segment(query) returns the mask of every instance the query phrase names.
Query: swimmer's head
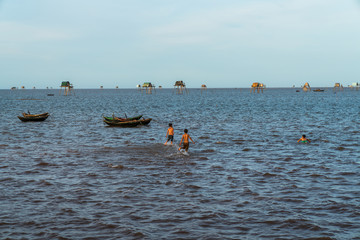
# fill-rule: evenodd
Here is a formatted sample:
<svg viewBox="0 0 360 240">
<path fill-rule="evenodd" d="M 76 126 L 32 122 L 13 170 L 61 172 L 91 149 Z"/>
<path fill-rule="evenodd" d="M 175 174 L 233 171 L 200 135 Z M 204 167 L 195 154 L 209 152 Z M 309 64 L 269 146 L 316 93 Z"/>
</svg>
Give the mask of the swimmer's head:
<svg viewBox="0 0 360 240">
<path fill-rule="evenodd" d="M 188 133 L 188 129 L 184 129 L 184 133 Z"/>
</svg>

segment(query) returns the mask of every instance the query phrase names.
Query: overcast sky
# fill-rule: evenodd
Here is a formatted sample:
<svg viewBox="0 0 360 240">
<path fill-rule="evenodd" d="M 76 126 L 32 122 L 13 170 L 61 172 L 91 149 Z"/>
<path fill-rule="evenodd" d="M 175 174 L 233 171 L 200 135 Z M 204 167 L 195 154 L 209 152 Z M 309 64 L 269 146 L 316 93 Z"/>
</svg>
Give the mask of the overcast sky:
<svg viewBox="0 0 360 240">
<path fill-rule="evenodd" d="M 0 0 L 0 89 L 8 89 L 12 87 L 41 88 L 52 87 L 57 89 L 62 81 L 67 80 L 73 83 L 75 88 L 116 88 L 133 88 L 138 84 L 149 81 L 157 86 L 172 87 L 175 81 L 182 80 L 190 87 L 200 87 L 203 83 L 210 87 L 250 87 L 252 82 L 262 82 L 269 87 L 284 87 L 299 86 L 307 82 L 312 86 L 333 86 L 336 81 L 346 86 L 354 82 L 360 82 L 360 0 L 354 0 L 130 0 L 105 0 L 101 1 L 85 0 Z"/>
</svg>

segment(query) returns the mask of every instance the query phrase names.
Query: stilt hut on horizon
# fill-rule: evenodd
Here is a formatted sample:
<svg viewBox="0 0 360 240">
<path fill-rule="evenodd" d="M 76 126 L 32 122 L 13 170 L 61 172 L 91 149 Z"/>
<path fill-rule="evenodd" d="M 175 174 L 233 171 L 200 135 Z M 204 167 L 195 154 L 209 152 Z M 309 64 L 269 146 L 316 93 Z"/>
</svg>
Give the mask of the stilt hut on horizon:
<svg viewBox="0 0 360 240">
<path fill-rule="evenodd" d="M 354 83 L 356 82 L 353 83 L 350 85 L 349 86 L 350 89 L 355 90 L 353 89 L 358 90 L 359 90 L 360 84 L 358 82 Z"/>
<path fill-rule="evenodd" d="M 340 90 L 338 91 L 343 91 L 343 85 L 339 83 L 335 83 L 334 87 L 334 91 Z"/>
<path fill-rule="evenodd" d="M 142 88 L 140 89 L 145 90 L 146 95 L 147 94 L 151 94 L 154 89 L 155 91 L 155 85 L 154 85 L 150 82 L 145 82 L 142 86 Z"/>
<path fill-rule="evenodd" d="M 70 95 L 71 95 L 71 93 L 73 90 L 73 85 L 68 81 L 63 81 L 61 84 L 60 89 L 60 95 L 62 90 L 61 89 L 64 88 L 64 94 L 65 96 Z"/>
<path fill-rule="evenodd" d="M 201 87 L 201 94 L 202 92 L 207 90 L 207 86 L 204 84 L 202 84 Z"/>
<path fill-rule="evenodd" d="M 263 92 L 264 87 L 265 89 L 265 85 L 263 83 L 255 82 L 251 85 L 251 90 L 249 91 L 255 93 L 256 90 L 258 94 L 259 92 L 260 94 L 260 90 L 262 94 Z"/>
<path fill-rule="evenodd" d="M 187 91 L 185 83 L 181 80 L 180 81 L 176 81 L 174 85 L 174 89 L 176 90 L 176 94 L 183 94 L 183 92 L 188 93 L 188 91 Z"/>
<path fill-rule="evenodd" d="M 311 88 L 308 82 L 306 82 L 302 88 L 304 92 L 311 91 Z"/>
</svg>

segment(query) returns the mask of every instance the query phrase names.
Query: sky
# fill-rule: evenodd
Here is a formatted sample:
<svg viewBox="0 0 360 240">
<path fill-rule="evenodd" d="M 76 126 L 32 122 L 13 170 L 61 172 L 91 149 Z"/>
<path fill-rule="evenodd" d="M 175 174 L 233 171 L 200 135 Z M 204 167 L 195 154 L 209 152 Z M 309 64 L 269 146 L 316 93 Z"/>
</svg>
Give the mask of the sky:
<svg viewBox="0 0 360 240">
<path fill-rule="evenodd" d="M 308 81 L 311 86 L 332 87 L 336 81 L 346 86 L 354 82 L 360 82 L 360 0 L 146 0 L 105 0 L 101 1 L 87 0 L 35 0 L 31 1 L 13 0 L 0 0 L 0 89 L 8 89 L 12 87 L 39 88 L 59 88 L 62 81 L 69 81 L 77 88 L 116 88 L 134 88 L 138 84 L 149 82 L 165 88 L 172 88 L 176 80 L 183 80 L 189 88 L 198 88 L 204 83 L 210 88 L 227 88 L 250 87 L 253 82 L 262 82 L 268 87 L 299 87 Z"/>
</svg>

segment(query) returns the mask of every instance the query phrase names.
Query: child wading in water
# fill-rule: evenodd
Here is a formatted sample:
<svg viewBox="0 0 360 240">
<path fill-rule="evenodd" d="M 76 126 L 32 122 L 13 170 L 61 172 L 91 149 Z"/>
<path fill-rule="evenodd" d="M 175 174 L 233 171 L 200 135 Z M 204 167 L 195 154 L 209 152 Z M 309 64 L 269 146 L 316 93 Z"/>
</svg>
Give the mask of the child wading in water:
<svg viewBox="0 0 360 240">
<path fill-rule="evenodd" d="M 171 146 L 173 144 L 173 140 L 174 130 L 172 126 L 172 123 L 169 123 L 169 127 L 166 134 L 167 140 L 164 144 L 165 145 L 167 145 L 167 143 L 170 139 L 171 142 Z"/>
<path fill-rule="evenodd" d="M 178 148 L 179 152 L 181 149 L 185 149 L 186 153 L 188 151 L 189 145 L 189 138 L 195 145 L 195 143 L 190 136 L 189 137 L 188 130 L 186 129 L 184 129 L 184 133 L 179 144 L 180 147 L 182 142 L 183 142 L 183 146 Z"/>
<path fill-rule="evenodd" d="M 302 135 L 302 137 L 296 142 L 300 143 L 298 142 L 306 143 L 310 143 L 311 141 L 310 140 L 306 138 L 306 135 Z"/>
</svg>

